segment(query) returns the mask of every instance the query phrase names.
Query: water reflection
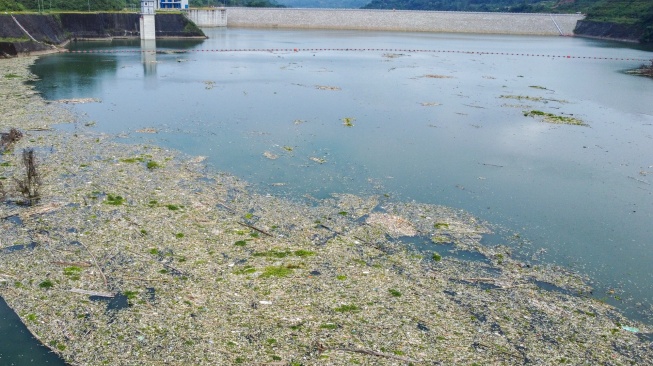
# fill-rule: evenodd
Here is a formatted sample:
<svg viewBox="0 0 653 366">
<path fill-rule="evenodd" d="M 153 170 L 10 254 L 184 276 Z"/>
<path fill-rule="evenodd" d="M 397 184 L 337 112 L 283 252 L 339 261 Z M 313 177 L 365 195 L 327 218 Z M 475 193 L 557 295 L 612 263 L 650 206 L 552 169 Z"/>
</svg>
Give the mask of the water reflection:
<svg viewBox="0 0 653 366">
<path fill-rule="evenodd" d="M 156 87 L 156 80 L 157 64 L 156 55 L 157 49 L 156 44 L 156 40 L 140 40 L 141 48 L 141 61 L 143 65 L 145 80 L 146 85 L 154 83 L 153 87 Z"/>
<path fill-rule="evenodd" d="M 65 62 L 61 62 L 60 58 L 52 57 L 42 57 L 39 61 L 42 68 L 47 71 L 48 77 L 42 82 L 43 86 L 47 91 L 48 99 L 54 100 L 70 98 L 71 93 L 77 95 L 81 95 L 94 94 L 102 89 L 102 84 L 105 79 L 115 74 L 118 67 L 118 62 L 115 55 L 106 54 L 91 63 L 86 62 L 88 58 L 84 55 L 76 54 L 64 54 Z"/>
</svg>

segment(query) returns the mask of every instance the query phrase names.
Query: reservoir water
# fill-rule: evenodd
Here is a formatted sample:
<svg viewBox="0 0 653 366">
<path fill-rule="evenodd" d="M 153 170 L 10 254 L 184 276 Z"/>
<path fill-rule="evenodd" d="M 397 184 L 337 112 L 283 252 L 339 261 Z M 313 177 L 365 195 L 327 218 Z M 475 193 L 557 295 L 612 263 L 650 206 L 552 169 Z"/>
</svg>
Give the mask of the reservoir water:
<svg viewBox="0 0 653 366">
<path fill-rule="evenodd" d="M 158 53 L 140 53 L 140 42 L 74 43 L 72 50 L 111 51 L 115 53 L 63 54 L 41 57 L 32 70 L 40 79 L 36 86 L 46 99 L 96 98 L 102 102 L 76 105 L 76 109 L 94 123 L 92 129 L 120 135 L 127 141 L 151 142 L 205 157 L 214 168 L 240 176 L 260 190 L 296 198 L 308 195 L 319 198 L 335 193 L 390 195 L 394 199 L 440 204 L 463 209 L 528 240 L 527 246 L 540 260 L 557 263 L 587 274 L 599 283 L 598 292 L 615 290 L 622 302 L 631 297 L 641 310 L 649 310 L 653 294 L 653 103 L 653 80 L 623 73 L 644 63 L 623 58 L 651 59 L 653 53 L 633 46 L 580 38 L 341 31 L 207 29 L 208 41 L 158 42 Z M 530 110 L 577 117 L 589 126 L 553 125 L 523 115 Z M 344 49 L 396 49 L 401 51 L 348 51 Z M 156 129 L 158 134 L 138 133 L 145 128 Z M 467 52 L 491 52 L 505 55 L 474 54 Z M 411 52 L 407 50 L 424 50 L 448 52 Z M 208 50 L 241 50 L 215 53 Z M 525 56 L 534 54 L 564 57 Z M 270 52 L 257 49 L 282 49 Z"/>
<path fill-rule="evenodd" d="M 69 53 L 41 57 L 31 69 L 40 79 L 34 86 L 47 99 L 97 98 L 100 102 L 72 105 L 85 122 L 60 127 L 64 129 L 84 129 L 115 134 L 126 142 L 153 143 L 204 157 L 216 170 L 229 172 L 251 183 L 256 190 L 297 199 L 309 196 L 319 198 L 342 192 L 363 195 L 386 195 L 395 200 L 412 200 L 461 208 L 496 226 L 501 235 L 487 245 L 510 244 L 524 260 L 560 264 L 589 276 L 595 284 L 595 296 L 617 305 L 632 317 L 652 323 L 653 283 L 653 123 L 653 80 L 625 74 L 625 70 L 634 68 L 653 57 L 652 50 L 624 44 L 578 38 L 341 31 L 206 29 L 208 41 L 157 41 L 155 52 L 141 52 L 138 40 L 73 44 L 70 49 L 101 51 L 96 53 Z M 555 125 L 525 115 L 529 110 L 582 119 L 588 126 Z"/>
</svg>

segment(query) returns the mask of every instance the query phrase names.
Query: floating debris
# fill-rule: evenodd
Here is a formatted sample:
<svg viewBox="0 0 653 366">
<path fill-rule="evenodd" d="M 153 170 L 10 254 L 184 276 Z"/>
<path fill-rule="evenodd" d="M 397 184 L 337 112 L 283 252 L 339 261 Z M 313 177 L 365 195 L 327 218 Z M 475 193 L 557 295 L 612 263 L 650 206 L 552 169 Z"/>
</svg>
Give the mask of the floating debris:
<svg viewBox="0 0 653 366">
<path fill-rule="evenodd" d="M 396 58 L 407 56 L 405 54 L 389 53 L 384 53 L 382 56 L 382 57 L 391 59 Z"/>
<path fill-rule="evenodd" d="M 143 128 L 135 131 L 135 132 L 140 133 L 154 134 L 158 133 L 158 130 L 155 128 Z"/>
<path fill-rule="evenodd" d="M 279 156 L 269 151 L 265 151 L 263 154 L 263 156 L 271 160 L 274 160 L 279 158 Z"/>
<path fill-rule="evenodd" d="M 501 95 L 500 98 L 509 99 L 523 100 L 527 100 L 537 102 L 555 102 L 559 103 L 564 104 L 568 103 L 568 101 L 564 100 L 550 98 L 536 97 L 531 96 L 515 95 Z"/>
<path fill-rule="evenodd" d="M 74 99 L 62 99 L 53 101 L 54 103 L 73 104 L 77 104 L 96 103 L 100 103 L 101 101 L 100 99 L 94 98 L 76 98 Z"/>
<path fill-rule="evenodd" d="M 433 102 L 423 102 L 419 104 L 422 106 L 429 107 L 434 106 L 438 106 L 442 105 L 441 103 Z"/>
<path fill-rule="evenodd" d="M 333 86 L 329 86 L 317 85 L 314 87 L 319 90 L 328 90 L 335 91 L 339 91 L 342 89 L 339 87 Z"/>
<path fill-rule="evenodd" d="M 415 236 L 417 232 L 414 226 L 408 221 L 402 217 L 383 213 L 373 213 L 366 219 L 366 223 L 372 225 L 379 225 L 383 227 L 389 234 L 396 237 L 401 236 Z"/>
<path fill-rule="evenodd" d="M 537 117 L 541 118 L 545 122 L 555 124 L 562 124 L 582 126 L 589 126 L 581 120 L 574 117 L 565 116 L 544 112 L 537 110 L 533 110 L 529 111 L 523 111 L 524 116 L 533 117 Z"/>
<path fill-rule="evenodd" d="M 653 59 L 651 60 L 650 61 L 650 65 L 641 65 L 639 68 L 631 70 L 626 71 L 626 73 L 636 75 L 644 76 L 649 77 L 653 77 Z"/>
<path fill-rule="evenodd" d="M 624 330 L 634 333 L 638 333 L 639 331 L 639 329 L 635 327 L 625 326 L 620 327 Z"/>
<path fill-rule="evenodd" d="M 442 79 L 446 79 L 453 78 L 453 76 L 444 75 L 432 74 L 427 74 L 420 77 L 425 78 L 429 78 Z"/>
<path fill-rule="evenodd" d="M 323 158 L 313 157 L 308 158 L 312 161 L 313 161 L 319 164 L 323 164 L 326 163 L 326 159 Z"/>
</svg>

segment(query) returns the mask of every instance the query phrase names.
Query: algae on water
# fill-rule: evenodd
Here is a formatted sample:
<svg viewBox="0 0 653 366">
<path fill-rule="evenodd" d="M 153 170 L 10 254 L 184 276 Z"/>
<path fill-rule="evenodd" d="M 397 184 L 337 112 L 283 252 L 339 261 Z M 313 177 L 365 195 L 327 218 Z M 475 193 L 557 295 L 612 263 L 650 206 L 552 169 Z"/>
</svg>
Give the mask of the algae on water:
<svg viewBox="0 0 653 366">
<path fill-rule="evenodd" d="M 562 124 L 582 126 L 589 126 L 581 120 L 574 117 L 554 114 L 537 110 L 531 110 L 529 111 L 523 111 L 524 116 L 539 118 L 545 122 L 555 124 Z"/>
</svg>

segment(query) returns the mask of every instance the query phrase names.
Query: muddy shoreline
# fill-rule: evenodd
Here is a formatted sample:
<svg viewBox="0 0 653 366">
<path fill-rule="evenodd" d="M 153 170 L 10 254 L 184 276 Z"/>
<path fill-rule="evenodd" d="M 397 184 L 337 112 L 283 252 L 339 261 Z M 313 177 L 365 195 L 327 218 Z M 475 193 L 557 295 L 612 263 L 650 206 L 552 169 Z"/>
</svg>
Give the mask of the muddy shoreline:
<svg viewBox="0 0 653 366">
<path fill-rule="evenodd" d="M 9 153 L 0 156 L 0 172 L 5 188 L 11 191 L 12 181 L 24 174 L 21 159 L 23 149 L 35 148 L 42 180 L 40 203 L 33 207 L 20 206 L 21 196 L 12 191 L 0 205 L 0 294 L 37 338 L 72 365 L 102 364 L 277 364 L 282 365 L 419 364 L 653 364 L 650 326 L 628 320 L 616 309 L 589 296 L 588 280 L 561 267 L 526 264 L 512 258 L 509 247 L 480 245 L 481 238 L 492 231 L 491 226 L 464 212 L 443 206 L 388 201 L 383 197 L 340 195 L 308 204 L 255 193 L 239 178 L 212 170 L 203 164 L 203 159 L 149 145 L 127 145 L 117 142 L 115 136 L 94 132 L 90 123 L 60 104 L 43 101 L 25 82 L 33 77 L 27 69 L 35 58 L 1 60 L 3 73 L 0 77 L 0 133 L 16 127 L 25 135 Z M 444 245 L 479 254 L 484 260 L 467 261 L 444 255 Z M 418 236 L 432 243 L 427 251 L 408 251 L 399 239 Z M 75 123 L 71 133 L 50 129 L 56 123 Z"/>
</svg>

